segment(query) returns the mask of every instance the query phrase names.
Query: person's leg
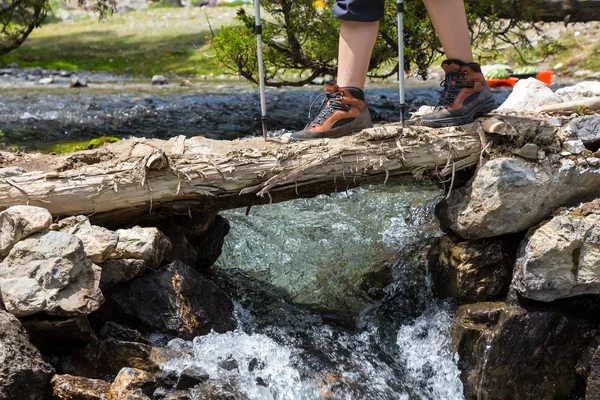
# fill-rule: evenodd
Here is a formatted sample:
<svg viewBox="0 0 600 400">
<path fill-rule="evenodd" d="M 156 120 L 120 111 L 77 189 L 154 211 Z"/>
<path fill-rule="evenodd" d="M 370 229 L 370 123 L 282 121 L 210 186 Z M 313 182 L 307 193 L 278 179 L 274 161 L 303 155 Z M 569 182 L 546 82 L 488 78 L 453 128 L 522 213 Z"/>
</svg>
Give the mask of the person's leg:
<svg viewBox="0 0 600 400">
<path fill-rule="evenodd" d="M 474 61 L 472 53 L 471 44 L 466 15 L 463 0 L 423 0 L 435 30 L 440 39 L 447 58 L 460 60 L 466 63 L 470 63 Z"/>
<path fill-rule="evenodd" d="M 379 21 L 369 22 L 341 21 L 338 55 L 338 63 L 337 84 L 341 87 L 355 87 L 364 90 L 365 82 L 371 55 L 378 33 Z"/>
<path fill-rule="evenodd" d="M 497 106 L 492 94 L 479 65 L 473 61 L 469 32 L 463 0 L 423 0 L 436 31 L 439 37 L 447 57 L 442 66 L 445 73 L 444 89 L 437 107 L 434 112 L 424 116 L 421 121 L 422 126 L 438 127 L 460 125 L 470 123 L 477 116 L 483 115 L 493 110 Z"/>
</svg>

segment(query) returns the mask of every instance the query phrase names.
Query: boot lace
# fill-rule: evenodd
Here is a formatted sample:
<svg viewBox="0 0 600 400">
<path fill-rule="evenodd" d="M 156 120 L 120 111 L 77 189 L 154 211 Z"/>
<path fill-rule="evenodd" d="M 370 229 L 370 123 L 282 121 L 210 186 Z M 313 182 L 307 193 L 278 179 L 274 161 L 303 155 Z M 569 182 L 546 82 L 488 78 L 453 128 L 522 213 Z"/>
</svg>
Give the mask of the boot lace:
<svg viewBox="0 0 600 400">
<path fill-rule="evenodd" d="M 441 109 L 451 106 L 462 89 L 465 88 L 473 87 L 474 83 L 467 80 L 467 71 L 450 71 L 446 73 L 445 79 L 441 82 L 440 86 L 444 88 L 442 92 L 436 108 Z"/>
<path fill-rule="evenodd" d="M 326 92 L 317 96 L 313 101 L 309 109 L 308 119 L 310 120 L 311 116 L 311 112 L 314 105 L 319 99 L 323 98 L 323 100 L 314 119 L 307 126 L 313 126 L 316 124 L 322 125 L 326 119 L 330 117 L 336 110 L 348 111 L 350 109 L 350 105 L 343 104 L 343 92 Z"/>
</svg>

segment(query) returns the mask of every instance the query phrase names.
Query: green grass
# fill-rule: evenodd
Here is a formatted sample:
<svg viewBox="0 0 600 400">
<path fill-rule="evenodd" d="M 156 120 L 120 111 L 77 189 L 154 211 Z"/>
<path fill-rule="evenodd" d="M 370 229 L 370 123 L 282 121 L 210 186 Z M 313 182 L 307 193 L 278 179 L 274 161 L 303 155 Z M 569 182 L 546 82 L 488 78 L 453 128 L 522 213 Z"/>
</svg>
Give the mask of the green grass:
<svg viewBox="0 0 600 400">
<path fill-rule="evenodd" d="M 72 22 L 49 23 L 35 30 L 20 48 L 0 58 L 0 65 L 16 63 L 23 67 L 37 67 L 55 69 L 101 71 L 138 76 L 151 76 L 156 74 L 190 76 L 212 73 L 218 74 L 226 72 L 211 55 L 210 42 L 210 31 L 207 21 L 208 16 L 213 29 L 232 22 L 237 9 L 226 7 L 202 8 L 157 8 L 111 16 L 104 23 L 90 17 Z"/>
</svg>

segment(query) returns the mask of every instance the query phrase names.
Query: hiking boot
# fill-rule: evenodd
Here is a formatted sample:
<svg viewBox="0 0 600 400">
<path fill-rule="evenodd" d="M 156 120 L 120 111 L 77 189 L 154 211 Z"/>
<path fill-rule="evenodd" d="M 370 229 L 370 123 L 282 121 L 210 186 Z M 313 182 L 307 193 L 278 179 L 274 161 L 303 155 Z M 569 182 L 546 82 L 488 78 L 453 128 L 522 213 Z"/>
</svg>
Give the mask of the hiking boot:
<svg viewBox="0 0 600 400">
<path fill-rule="evenodd" d="M 364 99 L 364 94 L 362 90 L 352 87 L 340 87 L 332 82 L 328 82 L 324 85 L 326 92 L 318 96 L 311 105 L 311 108 L 320 97 L 325 96 L 315 118 L 302 131 L 296 132 L 291 136 L 291 140 L 298 141 L 315 139 L 332 138 L 342 137 L 372 126 L 370 115 Z"/>
<path fill-rule="evenodd" d="M 436 108 L 432 113 L 424 115 L 421 120 L 421 125 L 436 128 L 440 127 L 461 125 L 471 123 L 476 116 L 487 114 L 497 107 L 496 103 L 479 65 L 475 63 L 465 63 L 459 60 L 446 60 L 441 64 L 446 74 L 445 78 L 441 85 L 444 89 Z"/>
</svg>

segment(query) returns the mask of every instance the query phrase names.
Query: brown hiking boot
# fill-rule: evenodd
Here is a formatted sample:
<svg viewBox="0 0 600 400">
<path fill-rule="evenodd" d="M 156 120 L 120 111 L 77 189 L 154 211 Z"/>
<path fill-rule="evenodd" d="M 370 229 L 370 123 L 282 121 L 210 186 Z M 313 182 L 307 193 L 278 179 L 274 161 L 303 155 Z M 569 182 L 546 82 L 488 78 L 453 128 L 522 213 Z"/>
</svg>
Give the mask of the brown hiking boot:
<svg viewBox="0 0 600 400">
<path fill-rule="evenodd" d="M 471 123 L 476 116 L 484 115 L 498 107 L 479 65 L 475 63 L 464 63 L 459 60 L 446 60 L 441 64 L 446 74 L 445 78 L 441 85 L 444 89 L 437 107 L 432 113 L 424 115 L 421 120 L 421 125 L 432 127 L 456 126 Z"/>
<path fill-rule="evenodd" d="M 341 87 L 328 81 L 324 86 L 326 91 L 314 100 L 312 105 L 322 96 L 326 96 L 316 116 L 302 131 L 296 132 L 291 136 L 291 140 L 298 141 L 315 139 L 332 138 L 342 137 L 372 126 L 370 115 L 364 99 L 364 94 L 362 90 L 352 87 Z"/>
</svg>

